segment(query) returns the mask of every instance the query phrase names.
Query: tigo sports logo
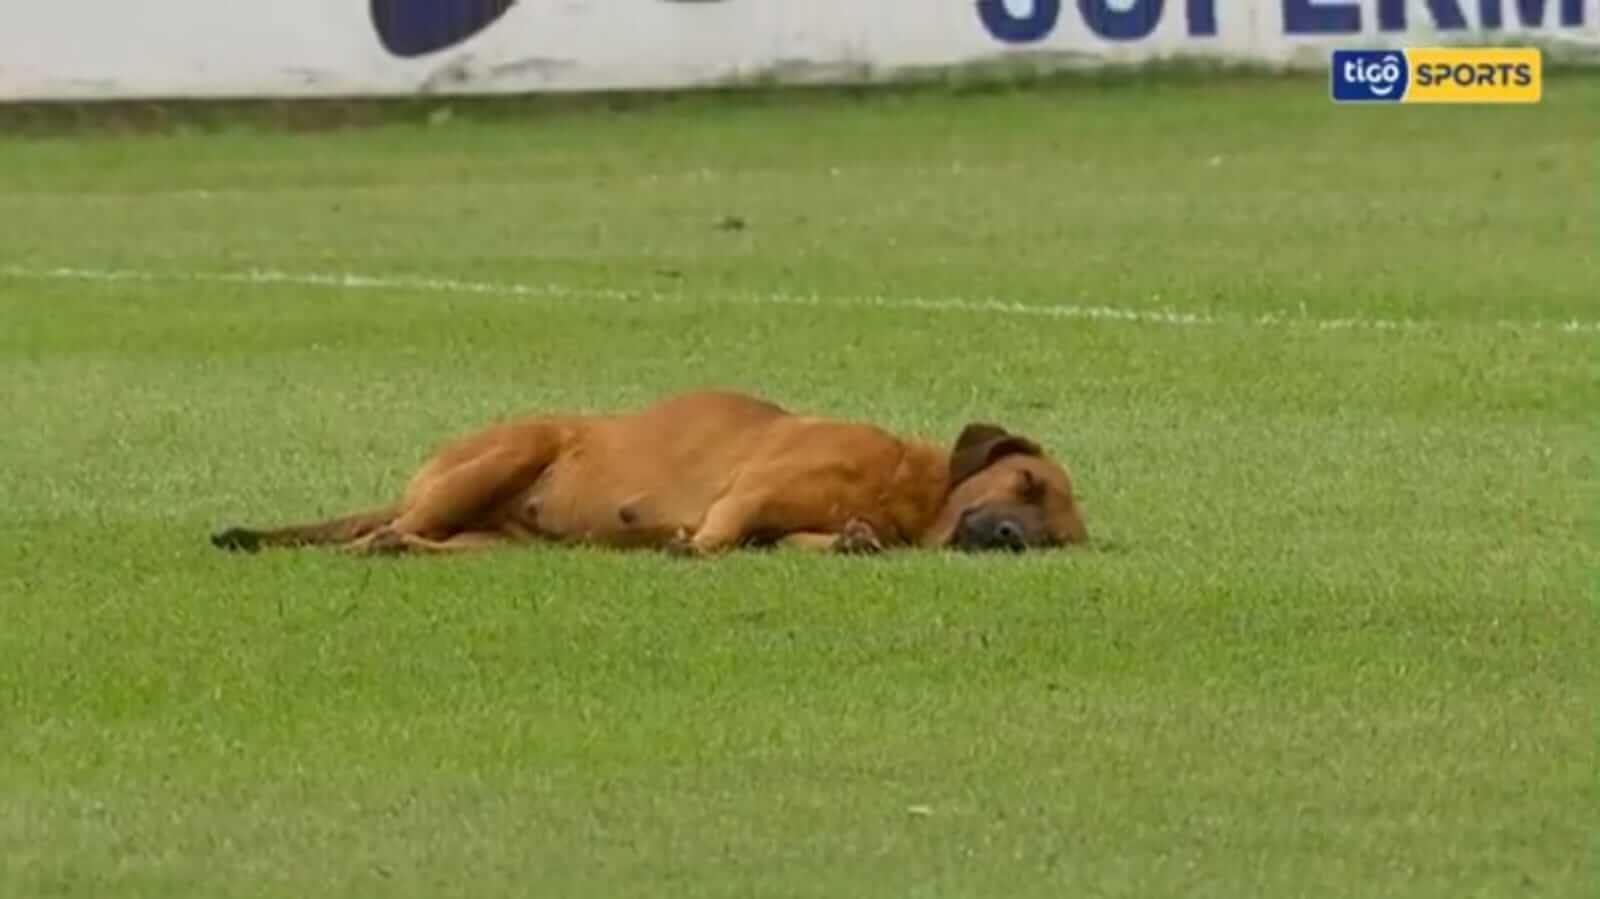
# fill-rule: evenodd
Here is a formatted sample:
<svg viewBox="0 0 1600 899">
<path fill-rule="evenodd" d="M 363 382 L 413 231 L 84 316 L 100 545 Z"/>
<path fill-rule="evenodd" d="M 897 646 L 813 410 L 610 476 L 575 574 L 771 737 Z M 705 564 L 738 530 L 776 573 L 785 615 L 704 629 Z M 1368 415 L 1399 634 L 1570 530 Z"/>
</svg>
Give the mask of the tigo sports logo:
<svg viewBox="0 0 1600 899">
<path fill-rule="evenodd" d="M 1333 50 L 1330 74 L 1332 95 L 1334 102 L 1437 103 L 1539 103 L 1542 93 L 1542 55 L 1537 48 L 1492 49 L 1488 48 L 1452 49 L 1432 48 L 1378 51 Z"/>
</svg>

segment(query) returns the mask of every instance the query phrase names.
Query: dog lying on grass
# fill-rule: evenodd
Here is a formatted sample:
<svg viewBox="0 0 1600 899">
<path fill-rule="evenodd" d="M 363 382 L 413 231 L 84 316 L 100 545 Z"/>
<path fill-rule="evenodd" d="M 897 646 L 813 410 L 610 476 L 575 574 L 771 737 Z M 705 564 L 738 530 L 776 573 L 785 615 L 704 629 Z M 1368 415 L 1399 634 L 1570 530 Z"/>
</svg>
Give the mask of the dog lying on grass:
<svg viewBox="0 0 1600 899">
<path fill-rule="evenodd" d="M 1082 543 L 1088 539 L 1067 472 L 1034 441 L 991 424 L 968 424 L 949 449 L 915 439 L 902 439 L 874 426 L 795 414 L 757 397 L 710 389 L 673 397 L 637 412 L 606 415 L 536 415 L 491 426 L 444 445 L 413 477 L 399 502 L 382 509 L 318 523 L 268 529 L 230 528 L 211 536 L 214 546 L 253 552 L 266 547 L 335 546 L 363 554 L 444 553 L 537 542 L 657 549 L 688 556 L 707 556 L 745 546 L 781 546 L 849 554 L 903 547 L 1020 551 Z"/>
</svg>

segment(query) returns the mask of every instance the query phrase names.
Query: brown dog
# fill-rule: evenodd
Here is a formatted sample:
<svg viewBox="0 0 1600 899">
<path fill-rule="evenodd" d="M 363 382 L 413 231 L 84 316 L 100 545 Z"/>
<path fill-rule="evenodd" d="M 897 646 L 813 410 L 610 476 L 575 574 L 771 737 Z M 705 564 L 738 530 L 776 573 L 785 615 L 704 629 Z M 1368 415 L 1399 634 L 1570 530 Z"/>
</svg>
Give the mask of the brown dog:
<svg viewBox="0 0 1600 899">
<path fill-rule="evenodd" d="M 362 553 L 441 552 L 541 541 L 659 549 L 702 556 L 744 545 L 777 545 L 851 553 L 901 546 L 1021 550 L 1082 542 L 1087 538 L 1068 474 L 1034 442 L 993 425 L 968 424 L 951 450 L 894 436 L 872 426 L 797 415 L 764 400 L 726 391 L 702 391 L 679 396 L 634 413 L 598 416 L 535 416 L 495 425 L 446 445 L 413 477 L 400 503 L 386 509 L 315 524 L 266 530 L 231 528 L 211 537 L 218 548 L 252 551 L 269 546 L 337 545 Z"/>
</svg>

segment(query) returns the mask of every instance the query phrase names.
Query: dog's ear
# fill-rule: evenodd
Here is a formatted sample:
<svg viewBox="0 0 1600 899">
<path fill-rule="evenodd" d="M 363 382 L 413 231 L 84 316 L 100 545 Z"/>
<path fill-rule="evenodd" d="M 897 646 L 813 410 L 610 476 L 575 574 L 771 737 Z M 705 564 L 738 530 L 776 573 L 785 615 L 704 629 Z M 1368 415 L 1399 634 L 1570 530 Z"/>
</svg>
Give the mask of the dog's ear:
<svg viewBox="0 0 1600 899">
<path fill-rule="evenodd" d="M 1030 439 L 1007 432 L 1004 428 L 992 424 L 974 423 L 966 426 L 958 437 L 950 459 L 950 487 L 954 487 L 1005 456 L 1018 453 L 1037 456 L 1042 455 L 1042 448 Z"/>
</svg>

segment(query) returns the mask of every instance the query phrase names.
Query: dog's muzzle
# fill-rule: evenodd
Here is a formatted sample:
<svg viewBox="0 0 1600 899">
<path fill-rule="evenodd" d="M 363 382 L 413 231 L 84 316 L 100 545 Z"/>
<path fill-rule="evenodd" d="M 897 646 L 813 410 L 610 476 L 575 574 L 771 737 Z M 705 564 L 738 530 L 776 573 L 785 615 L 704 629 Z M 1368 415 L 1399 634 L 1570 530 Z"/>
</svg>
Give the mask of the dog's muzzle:
<svg viewBox="0 0 1600 899">
<path fill-rule="evenodd" d="M 1018 517 L 1002 512 L 980 509 L 969 509 L 961 517 L 955 530 L 952 542 L 956 548 L 971 551 L 1000 551 L 1021 552 L 1029 547 L 1028 525 Z"/>
</svg>

